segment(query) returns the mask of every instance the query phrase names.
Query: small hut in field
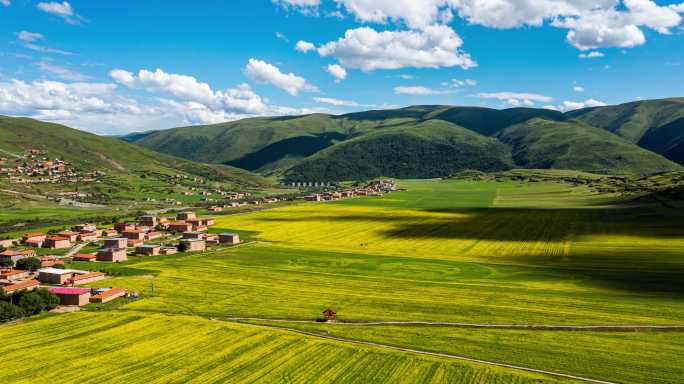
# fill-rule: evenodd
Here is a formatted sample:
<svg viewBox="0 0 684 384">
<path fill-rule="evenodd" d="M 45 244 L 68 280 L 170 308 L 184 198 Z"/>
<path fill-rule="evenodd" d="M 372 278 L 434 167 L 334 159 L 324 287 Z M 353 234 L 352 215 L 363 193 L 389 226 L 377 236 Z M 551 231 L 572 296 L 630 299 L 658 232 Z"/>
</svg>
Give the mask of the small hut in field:
<svg viewBox="0 0 684 384">
<path fill-rule="evenodd" d="M 322 312 L 322 314 L 325 318 L 327 320 L 335 320 L 336 318 L 336 312 L 330 309 L 326 309 L 326 310 Z"/>
</svg>

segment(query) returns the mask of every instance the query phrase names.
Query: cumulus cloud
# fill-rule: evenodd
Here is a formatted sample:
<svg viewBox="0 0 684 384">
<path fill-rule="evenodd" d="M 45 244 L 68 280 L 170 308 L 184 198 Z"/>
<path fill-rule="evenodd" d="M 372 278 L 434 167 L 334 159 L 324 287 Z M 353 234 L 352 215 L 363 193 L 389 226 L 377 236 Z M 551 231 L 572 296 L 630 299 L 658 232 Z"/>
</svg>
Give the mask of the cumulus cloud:
<svg viewBox="0 0 684 384">
<path fill-rule="evenodd" d="M 37 4 L 37 8 L 47 13 L 60 17 L 69 24 L 80 24 L 87 21 L 87 20 L 75 12 L 69 2 L 65 1 L 61 3 L 57 2 L 41 2 Z"/>
<path fill-rule="evenodd" d="M 318 53 L 324 57 L 330 56 L 338 59 L 343 66 L 368 71 L 380 69 L 398 69 L 410 67 L 421 68 L 437 68 L 458 66 L 465 69 L 475 67 L 476 63 L 468 54 L 460 51 L 463 41 L 450 27 L 442 25 L 429 26 L 423 30 L 397 31 L 384 31 L 380 32 L 368 27 L 364 27 L 348 30 L 342 38 L 325 44 L 318 48 Z"/>
<path fill-rule="evenodd" d="M 325 67 L 326 71 L 335 78 L 335 83 L 339 83 L 347 77 L 347 71 L 341 66 L 336 64 L 332 64 Z"/>
<path fill-rule="evenodd" d="M 581 86 L 574 86 L 573 89 L 574 92 L 584 92 L 585 90 L 585 88 Z"/>
<path fill-rule="evenodd" d="M 297 51 L 305 53 L 315 50 L 315 45 L 312 43 L 306 41 L 300 40 L 296 43 L 295 47 Z"/>
<path fill-rule="evenodd" d="M 452 91 L 446 90 L 435 89 L 422 86 L 399 86 L 394 88 L 394 93 L 399 95 L 403 94 L 404 95 L 419 95 L 423 96 L 438 95 L 452 93 Z"/>
<path fill-rule="evenodd" d="M 292 96 L 296 96 L 302 92 L 317 92 L 319 88 L 310 84 L 304 78 L 291 73 L 286 74 L 281 72 L 279 68 L 272 64 L 257 59 L 251 58 L 244 69 L 244 73 L 253 80 L 259 83 L 272 85 L 283 90 Z"/>
<path fill-rule="evenodd" d="M 592 52 L 585 53 L 581 53 L 579 54 L 579 58 L 583 59 L 587 59 L 603 57 L 606 55 L 601 52 L 597 51 L 590 51 Z"/>
<path fill-rule="evenodd" d="M 484 99 L 496 99 L 502 101 L 508 105 L 513 107 L 522 106 L 534 106 L 536 102 L 545 103 L 550 103 L 554 99 L 551 97 L 534 93 L 503 92 L 498 92 L 494 93 L 479 93 L 474 96 Z"/>
<path fill-rule="evenodd" d="M 360 22 L 385 24 L 390 22 L 416 30 L 422 30 L 435 25 L 444 25 L 450 22 L 456 15 L 469 23 L 499 29 L 515 28 L 524 26 L 539 27 L 548 24 L 558 28 L 567 29 L 567 42 L 580 49 L 585 50 L 607 47 L 621 47 L 626 48 L 644 44 L 646 40 L 642 28 L 648 28 L 662 34 L 669 34 L 671 29 L 681 24 L 682 19 L 680 13 L 684 13 L 684 3 L 665 5 L 659 5 L 652 0 L 448 0 L 330 0 Z M 281 0 L 280 3 L 287 3 L 296 7 L 317 7 L 323 1 L 315 0 Z"/>
<path fill-rule="evenodd" d="M 51 63 L 44 61 L 42 61 L 35 64 L 41 71 L 49 73 L 61 79 L 65 80 L 81 82 L 85 81 L 90 79 L 90 77 L 80 73 L 61 66 L 55 65 Z"/>
</svg>

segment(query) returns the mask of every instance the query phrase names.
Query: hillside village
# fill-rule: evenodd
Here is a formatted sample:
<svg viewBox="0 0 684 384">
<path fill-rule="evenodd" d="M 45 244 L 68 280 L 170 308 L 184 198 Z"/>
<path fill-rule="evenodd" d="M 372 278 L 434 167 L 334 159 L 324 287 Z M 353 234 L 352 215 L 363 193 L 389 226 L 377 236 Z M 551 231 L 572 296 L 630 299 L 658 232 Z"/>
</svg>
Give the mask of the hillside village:
<svg viewBox="0 0 684 384">
<path fill-rule="evenodd" d="M 101 283 L 91 289 L 78 287 L 107 279 L 107 274 L 99 270 L 98 265 L 102 264 L 127 262 L 130 257 L 143 257 L 173 255 L 179 253 L 202 253 L 222 247 L 240 245 L 242 241 L 239 234 L 212 231 L 211 227 L 215 225 L 215 218 L 198 216 L 194 211 L 181 211 L 171 215 L 147 213 L 132 221 L 122 221 L 111 224 L 99 225 L 92 223 L 81 223 L 66 229 L 24 233 L 20 238 L 0 240 L 0 293 L 11 297 L 42 288 L 59 298 L 60 306 L 83 306 L 92 303 L 104 303 L 121 297 L 138 298 L 139 293 Z M 300 196 L 299 199 L 308 202 L 323 202 L 363 196 L 378 196 L 397 191 L 394 180 L 376 180 L 365 185 Z M 272 204 L 282 200 L 267 197 L 247 202 L 235 202 L 207 208 L 208 212 L 221 212 L 225 208 L 232 208 L 248 205 Z M 244 199 L 249 194 L 235 193 L 226 196 Z M 85 269 L 66 268 L 76 262 Z"/>
</svg>

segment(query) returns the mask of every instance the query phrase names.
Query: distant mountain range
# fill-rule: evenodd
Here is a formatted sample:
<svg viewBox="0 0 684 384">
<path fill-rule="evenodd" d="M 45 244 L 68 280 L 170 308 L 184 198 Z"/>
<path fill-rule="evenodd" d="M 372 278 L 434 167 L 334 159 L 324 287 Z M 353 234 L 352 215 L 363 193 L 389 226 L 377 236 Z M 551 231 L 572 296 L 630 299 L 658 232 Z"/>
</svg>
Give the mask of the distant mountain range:
<svg viewBox="0 0 684 384">
<path fill-rule="evenodd" d="M 545 109 L 517 108 L 501 110 L 477 107 L 431 106 L 415 106 L 392 110 L 378 110 L 340 115 L 315 114 L 292 117 L 254 118 L 220 124 L 177 128 L 129 135 L 122 139 L 153 150 L 197 161 L 225 164 L 268 175 L 278 175 L 290 180 L 345 180 L 380 176 L 422 178 L 447 176 L 463 169 L 494 171 L 516 168 L 569 169 L 596 172 L 621 173 L 647 173 L 665 170 L 680 170 L 684 161 L 684 98 L 632 102 L 620 105 L 583 109 L 565 113 Z"/>
</svg>

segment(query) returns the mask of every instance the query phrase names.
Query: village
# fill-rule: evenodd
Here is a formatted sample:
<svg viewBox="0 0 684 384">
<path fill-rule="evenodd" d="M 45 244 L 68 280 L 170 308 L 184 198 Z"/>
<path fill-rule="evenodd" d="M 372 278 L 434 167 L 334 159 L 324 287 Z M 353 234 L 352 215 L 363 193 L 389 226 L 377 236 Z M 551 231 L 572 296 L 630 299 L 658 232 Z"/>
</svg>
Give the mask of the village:
<svg viewBox="0 0 684 384">
<path fill-rule="evenodd" d="M 28 149 L 23 154 L 13 158 L 5 157 L 0 157 L 0 175 L 7 177 L 10 184 L 66 184 L 89 183 L 100 182 L 102 178 L 106 175 L 103 171 L 96 171 L 88 172 L 80 170 L 74 167 L 68 162 L 56 158 L 51 159 L 46 151 L 37 149 Z"/>
<path fill-rule="evenodd" d="M 10 297 L 44 287 L 52 294 L 58 296 L 60 306 L 79 307 L 95 303 L 105 303 L 121 297 L 138 298 L 139 292 L 129 292 L 123 288 L 107 286 L 103 283 L 98 283 L 98 287 L 84 288 L 79 287 L 99 282 L 108 278 L 105 272 L 98 271 L 100 263 L 120 263 L 128 261 L 130 257 L 145 257 L 171 255 L 179 253 L 201 253 L 217 247 L 235 246 L 241 244 L 240 235 L 235 233 L 211 233 L 210 228 L 215 225 L 215 218 L 198 216 L 194 211 L 182 211 L 169 214 L 146 213 L 133 220 L 100 225 L 89 223 L 76 224 L 67 229 L 23 233 L 20 239 L 0 239 L 0 292 Z M 380 196 L 397 190 L 393 180 L 378 180 L 363 186 L 306 195 L 298 199 L 310 202 L 333 201 L 360 196 Z M 216 212 L 249 204 L 257 205 L 277 203 L 280 199 L 267 197 L 247 202 L 233 202 L 207 208 L 208 212 Z M 85 267 L 77 269 L 65 267 L 75 263 Z M 234 196 L 244 198 L 245 194 Z"/>
</svg>

